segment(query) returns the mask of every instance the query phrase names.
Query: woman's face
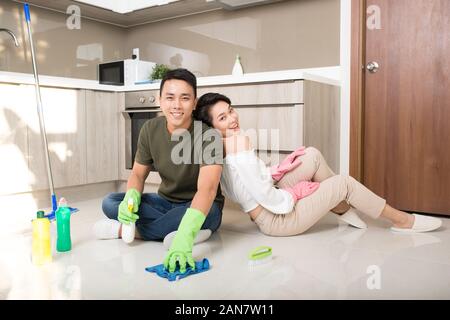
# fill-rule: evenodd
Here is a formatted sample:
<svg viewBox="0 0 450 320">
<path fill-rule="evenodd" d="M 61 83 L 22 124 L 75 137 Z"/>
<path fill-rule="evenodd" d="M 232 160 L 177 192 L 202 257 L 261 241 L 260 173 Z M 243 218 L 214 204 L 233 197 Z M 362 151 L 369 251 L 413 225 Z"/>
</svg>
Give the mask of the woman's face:
<svg viewBox="0 0 450 320">
<path fill-rule="evenodd" d="M 223 101 L 218 101 L 214 106 L 210 108 L 209 113 L 212 119 L 212 124 L 214 128 L 218 129 L 221 133 L 223 137 L 227 137 L 232 135 L 240 131 L 239 122 L 239 117 L 236 111 L 227 103 Z"/>
</svg>

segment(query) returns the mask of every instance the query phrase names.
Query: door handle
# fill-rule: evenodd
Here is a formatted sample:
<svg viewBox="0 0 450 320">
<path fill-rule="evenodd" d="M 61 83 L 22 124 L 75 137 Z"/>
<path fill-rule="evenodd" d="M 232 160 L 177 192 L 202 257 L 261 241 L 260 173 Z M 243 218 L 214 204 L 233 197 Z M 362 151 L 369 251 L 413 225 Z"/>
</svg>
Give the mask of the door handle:
<svg viewBox="0 0 450 320">
<path fill-rule="evenodd" d="M 379 69 L 379 67 L 380 67 L 378 63 L 374 61 L 370 62 L 369 62 L 366 67 L 367 70 L 372 73 L 376 73 Z"/>
</svg>

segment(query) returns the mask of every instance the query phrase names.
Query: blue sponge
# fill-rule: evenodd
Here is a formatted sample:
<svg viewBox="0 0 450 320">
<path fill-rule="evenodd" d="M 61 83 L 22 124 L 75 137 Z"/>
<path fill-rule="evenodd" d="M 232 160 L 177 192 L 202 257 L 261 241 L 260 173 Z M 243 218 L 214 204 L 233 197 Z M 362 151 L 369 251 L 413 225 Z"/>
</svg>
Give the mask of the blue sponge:
<svg viewBox="0 0 450 320">
<path fill-rule="evenodd" d="M 184 278 L 191 275 L 203 272 L 208 271 L 210 267 L 209 262 L 206 258 L 201 261 L 195 262 L 195 271 L 188 265 L 187 265 L 185 274 L 180 272 L 178 262 L 176 266 L 176 270 L 172 273 L 165 269 L 163 264 L 158 265 L 146 268 L 145 270 L 149 272 L 153 272 L 162 278 L 166 278 L 170 281 L 175 281 L 175 280 Z"/>
</svg>

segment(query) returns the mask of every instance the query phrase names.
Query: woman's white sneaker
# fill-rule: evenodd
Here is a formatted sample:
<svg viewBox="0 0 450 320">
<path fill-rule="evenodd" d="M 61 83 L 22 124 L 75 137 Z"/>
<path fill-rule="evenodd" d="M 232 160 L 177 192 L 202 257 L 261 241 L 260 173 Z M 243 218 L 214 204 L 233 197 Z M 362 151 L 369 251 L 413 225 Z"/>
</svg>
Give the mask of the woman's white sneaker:
<svg viewBox="0 0 450 320">
<path fill-rule="evenodd" d="M 414 223 L 412 227 L 410 228 L 401 228 L 391 227 L 391 230 L 395 232 L 402 233 L 417 233 L 433 231 L 441 227 L 442 223 L 442 220 L 438 218 L 431 217 L 415 214 L 413 214 L 414 218 Z"/>
<path fill-rule="evenodd" d="M 365 229 L 367 228 L 367 224 L 362 220 L 359 217 L 356 210 L 354 208 L 350 208 L 346 213 L 342 215 L 338 215 L 338 220 L 342 221 L 354 227 L 361 229 Z"/>
</svg>

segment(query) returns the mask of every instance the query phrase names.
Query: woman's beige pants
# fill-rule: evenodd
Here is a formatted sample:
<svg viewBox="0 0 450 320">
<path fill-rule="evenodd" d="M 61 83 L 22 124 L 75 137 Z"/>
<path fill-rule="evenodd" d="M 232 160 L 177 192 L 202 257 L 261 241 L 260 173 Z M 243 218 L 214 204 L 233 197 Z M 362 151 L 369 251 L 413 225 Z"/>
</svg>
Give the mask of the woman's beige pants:
<svg viewBox="0 0 450 320">
<path fill-rule="evenodd" d="M 301 157 L 302 162 L 298 167 L 284 175 L 284 176 L 278 183 L 278 187 L 282 188 L 287 187 L 291 187 L 301 181 L 309 180 L 310 181 L 320 182 L 320 187 L 312 194 L 298 201 L 295 205 L 293 211 L 287 214 L 275 214 L 269 211 L 264 208 L 256 218 L 255 222 L 263 233 L 272 236 L 288 236 L 300 234 L 306 231 L 331 210 L 344 200 L 349 204 L 363 213 L 375 219 L 379 217 L 386 204 L 385 200 L 376 195 L 352 177 L 334 174 L 327 164 L 320 151 L 312 147 L 305 149 L 306 154 Z"/>
</svg>

